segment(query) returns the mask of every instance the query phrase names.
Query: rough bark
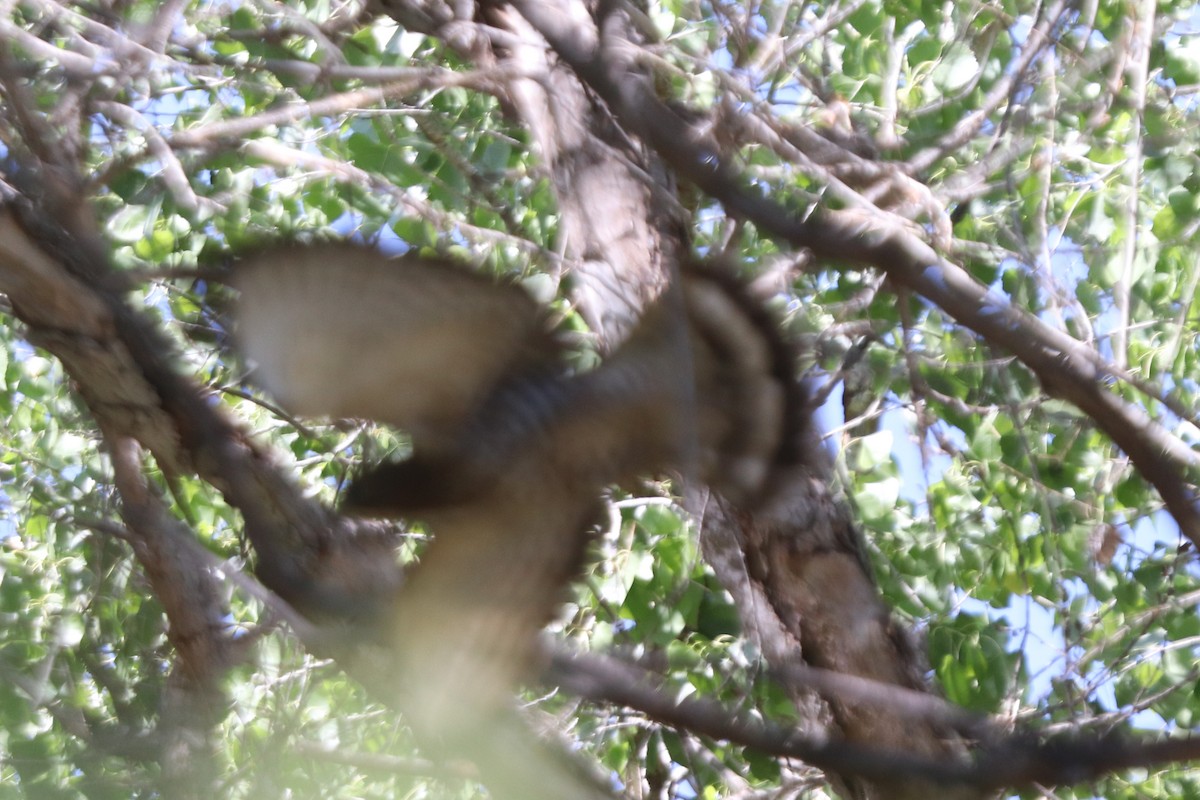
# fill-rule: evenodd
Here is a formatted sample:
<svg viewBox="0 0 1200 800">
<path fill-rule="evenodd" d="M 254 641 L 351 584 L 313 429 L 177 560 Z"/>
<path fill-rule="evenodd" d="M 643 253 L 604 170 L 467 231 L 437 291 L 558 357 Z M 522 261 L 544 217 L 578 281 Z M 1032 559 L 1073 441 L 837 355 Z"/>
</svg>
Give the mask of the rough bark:
<svg viewBox="0 0 1200 800">
<path fill-rule="evenodd" d="M 567 277 L 581 312 L 607 351 L 615 347 L 629 332 L 647 304 L 664 291 L 687 249 L 683 212 L 658 163 L 618 126 L 605 106 L 587 94 L 573 73 L 549 54 L 540 35 L 510 7 L 498 7 L 489 12 L 496 22 L 512 30 L 520 44 L 499 54 L 502 59 L 538 77 L 514 82 L 511 93 L 516 109 L 534 137 L 540 157 L 555 186 L 562 220 L 562 249 L 577 265 Z M 582 3 L 562 3 L 557 10 L 586 28 L 592 24 Z"/>
</svg>

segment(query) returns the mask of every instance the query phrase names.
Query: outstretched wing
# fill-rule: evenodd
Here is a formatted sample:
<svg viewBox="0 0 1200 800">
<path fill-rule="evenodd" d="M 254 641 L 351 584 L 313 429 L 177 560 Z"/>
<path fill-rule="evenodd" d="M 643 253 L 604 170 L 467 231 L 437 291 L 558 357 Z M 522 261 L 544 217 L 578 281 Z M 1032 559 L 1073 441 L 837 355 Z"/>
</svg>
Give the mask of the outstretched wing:
<svg viewBox="0 0 1200 800">
<path fill-rule="evenodd" d="M 790 436 L 792 365 L 767 316 L 733 283 L 701 269 L 684 270 L 682 293 L 651 306 L 624 344 L 597 368 L 573 377 L 548 368 L 557 357 L 538 307 L 524 293 L 436 262 L 416 259 L 390 261 L 375 253 L 339 245 L 277 249 L 247 260 L 240 272 L 239 340 L 244 353 L 259 364 L 261 382 L 293 413 L 367 417 L 410 430 L 417 451 L 412 459 L 368 472 L 349 490 L 349 506 L 358 513 L 421 514 L 436 535 L 397 597 L 385 629 L 393 638 L 397 679 L 413 689 L 402 698 L 403 707 L 423 745 L 474 759 L 498 796 L 522 797 L 540 785 L 544 796 L 595 796 L 578 776 L 529 750 L 510 719 L 512 687 L 528 674 L 540 630 L 582 561 L 599 494 L 606 484 L 661 469 L 686 469 L 738 501 L 752 502 L 761 496 Z"/>
<path fill-rule="evenodd" d="M 541 308 L 522 289 L 476 275 L 448 262 L 414 257 L 391 259 L 367 248 L 340 243 L 277 247 L 262 251 L 239 263 L 234 283 L 241 293 L 236 314 L 239 349 L 256 365 L 255 380 L 292 412 L 300 415 L 369 418 L 410 431 L 416 448 L 438 449 L 484 401 L 500 379 L 557 358 Z"/>
</svg>

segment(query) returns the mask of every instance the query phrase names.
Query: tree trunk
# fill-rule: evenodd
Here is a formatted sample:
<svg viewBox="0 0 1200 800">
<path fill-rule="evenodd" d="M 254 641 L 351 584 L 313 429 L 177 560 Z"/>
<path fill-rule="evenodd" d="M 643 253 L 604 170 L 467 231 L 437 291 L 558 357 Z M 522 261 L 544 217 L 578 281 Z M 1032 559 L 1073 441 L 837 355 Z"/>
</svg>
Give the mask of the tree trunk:
<svg viewBox="0 0 1200 800">
<path fill-rule="evenodd" d="M 738 603 L 746 632 L 757 637 L 772 666 L 804 663 L 907 688 L 927 691 L 919 658 L 881 600 L 853 521 L 832 488 L 832 473 L 819 440 L 810 430 L 798 448 L 802 456 L 768 504 L 752 510 L 740 509 L 696 486 L 688 491 L 689 508 L 701 521 L 703 552 Z M 521 81 L 514 93 L 516 107 L 533 134 L 557 192 L 563 223 L 565 255 L 582 263 L 573 276 L 574 298 L 608 349 L 625 333 L 638 312 L 671 275 L 672 262 L 689 252 L 685 217 L 669 173 L 659 159 L 619 125 L 610 112 L 548 48 L 539 33 L 537 9 L 528 19 L 509 7 L 493 13 L 496 20 L 524 42 L 501 56 L 540 78 Z M 846 702 L 832 702 L 812 720 L 811 713 L 819 707 L 809 692 L 796 690 L 792 695 L 813 728 L 823 726 L 827 736 L 928 756 L 961 754 L 963 747 L 949 732 L 914 724 L 903 716 Z M 873 785 L 854 778 L 831 776 L 845 796 L 864 798 L 926 798 L 934 788 L 924 783 Z M 582 2 L 555 4 L 552 12 L 569 18 L 576 38 L 589 42 L 602 35 Z M 624 24 L 623 36 L 633 35 L 632 26 Z M 605 24 L 617 25 L 616 13 Z"/>
</svg>

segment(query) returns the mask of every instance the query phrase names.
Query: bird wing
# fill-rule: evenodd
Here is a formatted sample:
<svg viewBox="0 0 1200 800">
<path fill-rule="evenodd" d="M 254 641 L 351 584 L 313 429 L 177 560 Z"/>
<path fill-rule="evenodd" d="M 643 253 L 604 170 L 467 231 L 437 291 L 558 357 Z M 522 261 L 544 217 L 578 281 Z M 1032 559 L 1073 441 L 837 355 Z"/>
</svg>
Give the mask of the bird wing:
<svg viewBox="0 0 1200 800">
<path fill-rule="evenodd" d="M 483 402 L 499 380 L 534 363 L 557 358 L 542 309 L 521 288 L 469 272 L 450 262 L 420 257 L 388 258 L 372 249 L 340 244 L 277 247 L 259 252 L 239 263 L 234 283 L 240 291 L 235 336 L 241 352 L 257 367 L 253 378 L 291 412 L 299 415 L 367 418 L 408 430 L 418 448 L 423 440 L 435 447 Z"/>
</svg>

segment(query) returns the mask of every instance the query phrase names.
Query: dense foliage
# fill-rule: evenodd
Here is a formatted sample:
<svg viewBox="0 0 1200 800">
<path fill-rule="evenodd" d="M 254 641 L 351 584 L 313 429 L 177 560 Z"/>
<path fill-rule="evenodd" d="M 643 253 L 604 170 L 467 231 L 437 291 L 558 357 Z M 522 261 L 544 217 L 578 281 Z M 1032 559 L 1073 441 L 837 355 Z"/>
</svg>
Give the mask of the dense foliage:
<svg viewBox="0 0 1200 800">
<path fill-rule="evenodd" d="M 1189 453 L 1196 445 L 1200 163 L 1195 89 L 1200 83 L 1200 13 L 1189 3 L 950 3 L 646 2 L 643 60 L 661 97 L 693 108 L 752 186 L 791 209 L 884 209 L 989 288 L 996 304 L 1016 306 L 1085 343 L 1113 368 L 1095 380 L 1149 416 Z M 140 281 L 130 300 L 160 321 L 178 353 L 177 369 L 209 389 L 309 492 L 329 506 L 357 467 L 403 447 L 403 436 L 363 424 L 290 419 L 255 392 L 227 347 L 226 288 L 193 271 L 273 237 L 352 236 L 391 251 L 434 249 L 521 281 L 582 335 L 585 327 L 558 284 L 573 265 L 560 256 L 555 192 L 528 135 L 505 104 L 504 74 L 470 62 L 460 43 L 421 26 L 438 3 L 394 3 L 389 17 L 350 3 L 62 3 L 34 0 L 10 4 L 0 25 L 1 131 L 9 171 L 72 141 L 88 177 L 88 200 L 119 269 Z M 950 702 L 1051 731 L 1171 733 L 1196 726 L 1200 581 L 1194 551 L 1155 489 L 1093 419 L 1044 384 L 1015 357 L 869 265 L 813 259 L 684 185 L 697 251 L 726 253 L 763 288 L 802 352 L 807 384 L 829 398 L 818 414 L 887 605 L 920 636 L 935 684 Z M 1 316 L 0 453 L 0 797 L 157 797 L 161 768 L 151 744 L 174 675 L 164 613 L 122 530 L 107 443 L 59 362 L 28 342 L 12 315 Z M 228 633 L 248 646 L 226 674 L 217 729 L 221 797 L 473 797 L 471 781 L 414 756 L 404 724 L 331 663 L 302 648 L 252 578 L 240 517 L 209 483 L 146 458 L 143 465 L 226 594 Z M 609 523 L 554 630 L 582 649 L 617 650 L 645 659 L 684 693 L 787 722 L 797 710 L 763 673 L 760 650 L 700 553 L 693 525 L 660 483 L 613 495 Z M 640 712 L 553 694 L 528 698 L 627 786 L 675 797 L 822 796 L 821 781 L 804 765 L 652 722 Z M 1054 797 L 1200 797 L 1200 781 L 1183 767 L 1154 766 L 1055 791 Z M 820 160 L 795 130 L 860 140 L 869 164 L 899 170 L 908 182 L 888 184 Z M 32 142 L 18 109 L 48 131 L 81 119 L 84 128 Z"/>
</svg>

